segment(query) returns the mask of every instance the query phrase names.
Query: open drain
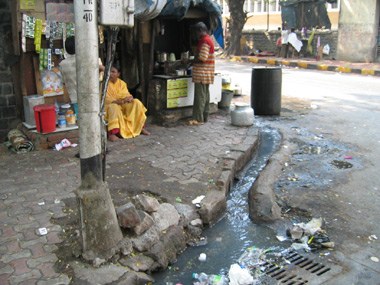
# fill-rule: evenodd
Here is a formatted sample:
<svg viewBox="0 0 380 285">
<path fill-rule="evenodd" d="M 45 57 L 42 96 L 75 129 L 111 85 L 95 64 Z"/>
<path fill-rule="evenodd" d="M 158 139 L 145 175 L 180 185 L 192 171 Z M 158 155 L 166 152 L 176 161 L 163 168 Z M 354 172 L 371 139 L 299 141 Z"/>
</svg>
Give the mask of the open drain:
<svg viewBox="0 0 380 285">
<path fill-rule="evenodd" d="M 317 262 L 311 258 L 303 256 L 296 252 L 292 252 L 285 256 L 282 262 L 278 264 L 272 263 L 262 264 L 265 266 L 262 270 L 265 276 L 261 278 L 262 284 L 284 284 L 288 285 L 313 284 L 321 284 L 325 282 L 342 271 L 341 267 L 334 264 L 333 266 L 329 266 L 321 262 Z"/>
</svg>

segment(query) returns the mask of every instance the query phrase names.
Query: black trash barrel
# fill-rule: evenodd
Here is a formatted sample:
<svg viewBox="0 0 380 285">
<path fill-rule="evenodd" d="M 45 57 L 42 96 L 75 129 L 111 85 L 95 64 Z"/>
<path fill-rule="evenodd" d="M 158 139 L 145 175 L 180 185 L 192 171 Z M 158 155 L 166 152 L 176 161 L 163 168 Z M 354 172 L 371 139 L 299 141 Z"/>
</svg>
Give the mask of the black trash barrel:
<svg viewBox="0 0 380 285">
<path fill-rule="evenodd" d="M 252 67 L 251 88 L 251 106 L 254 110 L 255 115 L 279 115 L 281 111 L 281 99 L 282 77 L 282 72 L 281 67 Z"/>
</svg>

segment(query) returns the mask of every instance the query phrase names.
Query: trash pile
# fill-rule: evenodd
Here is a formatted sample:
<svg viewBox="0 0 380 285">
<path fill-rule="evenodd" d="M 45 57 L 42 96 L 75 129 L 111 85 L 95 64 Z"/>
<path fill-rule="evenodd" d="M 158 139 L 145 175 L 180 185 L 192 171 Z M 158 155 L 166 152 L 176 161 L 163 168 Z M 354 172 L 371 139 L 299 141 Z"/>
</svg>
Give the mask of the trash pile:
<svg viewBox="0 0 380 285">
<path fill-rule="evenodd" d="M 308 252 L 323 248 L 333 248 L 335 244 L 330 239 L 322 228 L 322 218 L 313 218 L 307 223 L 296 223 L 286 230 L 286 236 L 277 236 L 278 240 L 283 241 L 289 241 L 294 242 L 286 249 L 279 247 L 271 247 L 267 249 L 262 249 L 254 247 L 247 248 L 235 264 L 231 265 L 228 272 L 228 276 L 220 275 L 208 275 L 204 273 L 193 273 L 194 285 L 241 285 L 260 284 L 262 279 L 264 279 L 269 268 L 274 265 L 281 266 L 290 262 L 286 258 L 293 252 L 301 250 Z M 199 261 L 206 261 L 206 255 L 202 252 Z"/>
<path fill-rule="evenodd" d="M 204 273 L 194 273 L 192 277 L 196 280 L 192 285 L 241 285 L 260 284 L 260 278 L 264 276 L 269 267 L 270 264 L 278 264 L 284 262 L 285 258 L 284 258 L 292 249 L 284 250 L 283 248 L 273 247 L 266 249 L 262 249 L 254 247 L 250 247 L 244 251 L 244 253 L 239 258 L 237 263 L 231 265 L 228 272 L 228 276 L 218 275 L 208 275 Z"/>
<path fill-rule="evenodd" d="M 290 246 L 295 250 L 300 250 L 302 249 L 307 252 L 322 248 L 333 248 L 335 245 L 335 243 L 331 241 L 324 230 L 322 230 L 322 218 L 314 218 L 307 223 L 296 223 L 286 231 L 287 238 L 276 236 L 280 241 L 287 240 L 289 237 L 294 243 Z"/>
</svg>

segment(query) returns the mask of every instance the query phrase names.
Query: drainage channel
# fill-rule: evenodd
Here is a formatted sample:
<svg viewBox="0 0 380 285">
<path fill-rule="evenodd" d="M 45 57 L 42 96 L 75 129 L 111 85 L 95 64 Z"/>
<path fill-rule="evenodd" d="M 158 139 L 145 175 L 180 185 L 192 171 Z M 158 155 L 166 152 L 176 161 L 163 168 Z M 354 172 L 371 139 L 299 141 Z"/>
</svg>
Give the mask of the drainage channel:
<svg viewBox="0 0 380 285">
<path fill-rule="evenodd" d="M 251 187 L 258 175 L 265 167 L 269 158 L 278 148 L 281 142 L 281 134 L 276 130 L 264 127 L 260 133 L 259 147 L 255 158 L 236 176 L 237 180 L 232 187 L 227 200 L 228 209 L 225 217 L 212 227 L 204 231 L 204 244 L 193 247 L 190 247 L 179 256 L 177 262 L 166 270 L 155 274 L 155 284 L 193 284 L 192 273 L 197 273 L 204 272 L 208 274 L 212 274 L 227 275 L 229 269 L 232 264 L 236 263 L 240 256 L 245 252 L 247 248 L 253 247 L 266 249 L 270 247 L 277 247 L 283 249 L 284 246 L 289 246 L 277 240 L 275 232 L 267 227 L 253 224 L 249 218 L 248 201 L 248 193 Z M 199 261 L 198 258 L 201 253 L 206 253 L 206 262 Z"/>
</svg>

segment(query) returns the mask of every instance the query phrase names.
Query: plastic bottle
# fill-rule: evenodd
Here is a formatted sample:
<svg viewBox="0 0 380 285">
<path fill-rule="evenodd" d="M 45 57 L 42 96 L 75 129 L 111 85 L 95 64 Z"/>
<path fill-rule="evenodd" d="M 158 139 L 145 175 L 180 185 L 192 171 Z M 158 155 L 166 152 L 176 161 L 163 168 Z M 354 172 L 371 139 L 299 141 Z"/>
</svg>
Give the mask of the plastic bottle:
<svg viewBox="0 0 380 285">
<path fill-rule="evenodd" d="M 207 285 L 224 285 L 228 284 L 228 282 L 225 276 L 215 275 L 208 275 L 202 272 L 203 273 L 193 273 L 193 278 L 198 280 L 199 282 L 200 280 L 200 284 Z"/>
<path fill-rule="evenodd" d="M 58 127 L 61 128 L 65 128 L 66 126 L 66 121 L 65 114 L 60 112 L 58 114 L 57 120 L 58 118 Z"/>
<path fill-rule="evenodd" d="M 67 125 L 75 125 L 76 123 L 76 118 L 74 112 L 75 111 L 69 110 L 66 113 L 65 117 L 66 119 Z"/>
</svg>

